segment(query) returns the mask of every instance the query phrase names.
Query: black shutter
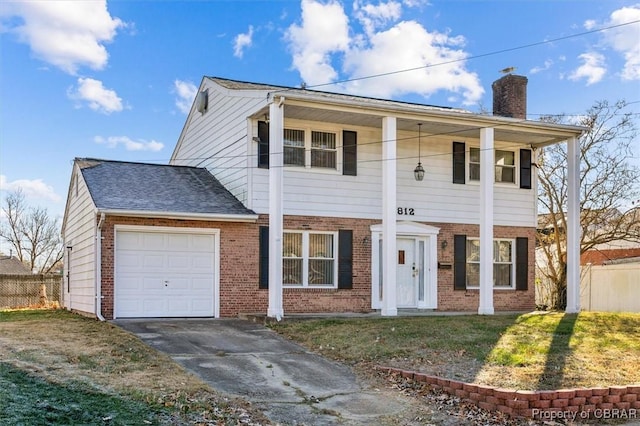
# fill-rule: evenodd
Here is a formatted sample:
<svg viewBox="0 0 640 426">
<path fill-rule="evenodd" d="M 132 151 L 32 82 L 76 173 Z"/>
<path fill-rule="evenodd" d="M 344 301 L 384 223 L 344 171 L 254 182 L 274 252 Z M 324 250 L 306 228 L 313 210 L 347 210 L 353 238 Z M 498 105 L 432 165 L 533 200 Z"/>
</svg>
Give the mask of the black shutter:
<svg viewBox="0 0 640 426">
<path fill-rule="evenodd" d="M 520 149 L 520 188 L 527 189 L 532 189 L 532 151 L 528 149 Z"/>
<path fill-rule="evenodd" d="M 524 237 L 517 237 L 516 240 L 516 290 L 521 290 L 526 291 L 528 288 L 528 263 L 529 255 L 528 242 L 528 238 Z"/>
<path fill-rule="evenodd" d="M 466 240 L 467 239 L 466 235 L 454 235 L 454 290 L 466 290 Z"/>
<path fill-rule="evenodd" d="M 269 124 L 264 121 L 258 121 L 258 136 L 259 140 L 258 145 L 258 168 L 269 168 Z"/>
<path fill-rule="evenodd" d="M 259 229 L 259 289 L 267 289 L 269 285 L 269 230 L 268 226 L 260 226 Z"/>
<path fill-rule="evenodd" d="M 343 175 L 357 176 L 357 133 L 353 131 L 343 131 Z"/>
<path fill-rule="evenodd" d="M 465 168 L 465 142 L 453 142 L 453 183 L 458 184 L 465 184 L 466 173 Z"/>
<path fill-rule="evenodd" d="M 352 271 L 353 267 L 352 238 L 353 231 L 349 230 L 339 230 L 338 253 L 338 289 L 352 289 Z"/>
</svg>

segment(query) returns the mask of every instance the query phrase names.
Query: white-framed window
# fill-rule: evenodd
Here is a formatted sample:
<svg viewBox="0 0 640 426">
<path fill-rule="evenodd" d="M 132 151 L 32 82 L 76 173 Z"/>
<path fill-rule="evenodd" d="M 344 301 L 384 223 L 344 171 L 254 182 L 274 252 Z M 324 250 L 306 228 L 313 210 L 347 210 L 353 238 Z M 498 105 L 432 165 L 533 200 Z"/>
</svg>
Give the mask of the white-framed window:
<svg viewBox="0 0 640 426">
<path fill-rule="evenodd" d="M 480 149 L 471 147 L 469 151 L 469 181 L 480 181 Z"/>
<path fill-rule="evenodd" d="M 337 287 L 337 234 L 333 232 L 301 231 L 284 231 L 283 236 L 283 285 L 290 287 Z"/>
<path fill-rule="evenodd" d="M 515 161 L 515 151 L 495 150 L 495 182 L 510 183 L 515 183 L 516 168 Z"/>
<path fill-rule="evenodd" d="M 336 134 L 331 132 L 311 131 L 311 167 L 319 167 L 323 168 L 336 169 L 337 165 Z"/>
<path fill-rule="evenodd" d="M 290 129 L 284 129 L 283 139 L 284 151 L 284 165 L 305 166 L 305 134 L 304 130 Z"/>
<path fill-rule="evenodd" d="M 493 244 L 493 270 L 494 288 L 514 288 L 515 276 L 514 277 L 515 269 L 514 263 L 515 255 L 515 244 L 513 239 L 494 239 Z M 466 247 L 466 284 L 467 288 L 478 288 L 480 281 L 480 240 L 476 238 L 467 238 Z"/>
<path fill-rule="evenodd" d="M 516 172 L 515 155 L 514 151 L 496 149 L 494 162 L 495 166 L 495 182 L 502 183 L 515 183 Z M 469 181 L 480 181 L 480 148 L 471 147 L 469 150 Z"/>
<path fill-rule="evenodd" d="M 284 164 L 288 166 L 295 166 L 336 170 L 338 165 L 337 134 L 334 132 L 320 131 L 315 130 L 307 131 L 300 129 L 294 129 L 284 128 Z"/>
</svg>

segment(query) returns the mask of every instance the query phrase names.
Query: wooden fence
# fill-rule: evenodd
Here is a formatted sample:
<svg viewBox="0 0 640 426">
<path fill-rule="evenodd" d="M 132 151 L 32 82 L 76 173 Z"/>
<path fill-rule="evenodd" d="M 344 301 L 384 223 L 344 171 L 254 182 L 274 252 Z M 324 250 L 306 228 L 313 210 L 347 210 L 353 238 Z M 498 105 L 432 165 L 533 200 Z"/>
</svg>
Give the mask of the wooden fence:
<svg viewBox="0 0 640 426">
<path fill-rule="evenodd" d="M 11 308 L 33 306 L 54 306 L 60 302 L 63 278 L 61 275 L 0 275 L 0 308 Z"/>
</svg>

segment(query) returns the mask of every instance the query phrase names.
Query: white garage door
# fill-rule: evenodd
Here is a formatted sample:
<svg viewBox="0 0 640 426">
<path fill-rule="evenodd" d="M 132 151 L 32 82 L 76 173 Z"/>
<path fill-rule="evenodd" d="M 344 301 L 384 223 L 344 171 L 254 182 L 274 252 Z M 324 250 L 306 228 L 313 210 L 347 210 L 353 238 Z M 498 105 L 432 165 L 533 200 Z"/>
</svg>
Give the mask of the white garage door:
<svg viewBox="0 0 640 426">
<path fill-rule="evenodd" d="M 156 232 L 117 230 L 116 235 L 115 260 L 115 318 L 132 317 L 214 317 L 215 245 L 215 235 L 178 232 Z"/>
</svg>

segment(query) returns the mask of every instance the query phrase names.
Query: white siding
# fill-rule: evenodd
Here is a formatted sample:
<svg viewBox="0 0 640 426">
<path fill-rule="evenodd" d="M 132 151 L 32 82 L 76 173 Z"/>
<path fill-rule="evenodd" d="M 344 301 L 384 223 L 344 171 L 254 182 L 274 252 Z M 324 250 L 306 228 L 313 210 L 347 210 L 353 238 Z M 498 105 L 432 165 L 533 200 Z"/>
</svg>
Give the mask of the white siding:
<svg viewBox="0 0 640 426">
<path fill-rule="evenodd" d="M 382 219 L 381 144 L 381 129 L 347 127 L 343 130 L 353 130 L 358 132 L 358 176 L 344 176 L 340 173 L 290 167 L 285 169 L 284 198 L 284 214 L 378 219 Z M 415 181 L 413 172 L 418 160 L 417 134 L 398 132 L 397 197 L 398 207 L 414 208 L 414 216 L 398 216 L 398 219 L 432 222 L 455 223 L 479 223 L 480 211 L 480 186 L 476 183 L 452 184 L 452 142 L 456 139 L 423 135 L 421 160 L 426 172 L 424 180 L 420 182 Z M 535 227 L 535 190 L 520 189 L 517 184 L 496 184 L 494 196 L 495 225 Z M 268 169 L 254 169 L 251 206 L 259 214 L 268 214 Z M 308 124 L 287 120 L 284 127 L 308 127 Z M 480 145 L 478 140 L 465 140 L 467 147 Z M 341 136 L 343 128 L 335 126 L 334 130 Z M 496 147 L 506 146 L 496 140 Z M 318 124 L 321 129 L 327 128 L 325 124 Z M 510 149 L 514 149 L 513 145 L 506 145 Z"/>
<path fill-rule="evenodd" d="M 260 214 L 268 214 L 269 170 L 257 168 L 257 143 L 252 140 L 257 134 L 257 120 L 250 118 L 267 106 L 267 90 L 237 90 L 225 89 L 206 77 L 200 89 L 209 91 L 208 109 L 203 115 L 192 108 L 170 164 L 205 167 L 235 196 L 248 207 Z M 322 122 L 308 122 L 285 118 L 285 127 L 331 131 L 338 134 L 338 146 L 342 145 L 342 129 L 358 132 L 358 176 L 344 176 L 338 171 L 286 167 L 284 177 L 284 213 L 288 215 L 302 215 L 365 218 L 381 220 L 382 199 L 381 190 L 381 128 L 334 125 Z M 399 132 L 398 137 L 397 194 L 399 207 L 413 208 L 414 216 L 398 216 L 399 219 L 433 222 L 456 223 L 479 223 L 480 211 L 479 185 L 475 183 L 452 184 L 452 144 L 453 140 L 465 142 L 467 147 L 480 145 L 478 140 L 460 140 L 454 137 L 422 135 L 422 162 L 427 174 L 422 182 L 414 181 L 413 170 L 417 163 L 417 133 Z M 496 184 L 494 194 L 495 225 L 530 226 L 536 225 L 536 191 L 521 189 L 516 185 Z M 496 148 L 512 149 L 518 151 L 512 144 L 502 144 L 496 140 Z M 337 159 L 341 171 L 341 153 Z"/>
<path fill-rule="evenodd" d="M 222 88 L 208 79 L 205 79 L 201 90 L 208 90 L 208 109 L 203 115 L 193 109 L 188 118 L 170 164 L 205 167 L 237 198 L 247 206 L 248 170 L 253 161 L 248 155 L 252 135 L 248 135 L 248 117 L 267 105 L 266 91 L 228 90 Z"/>
<path fill-rule="evenodd" d="M 66 213 L 66 221 L 63 235 L 65 247 L 71 247 L 71 250 L 66 249 L 65 264 L 64 295 L 64 307 L 90 313 L 95 313 L 95 208 L 86 185 L 77 166 L 74 165 L 70 191 L 68 197 L 68 207 Z"/>
</svg>

